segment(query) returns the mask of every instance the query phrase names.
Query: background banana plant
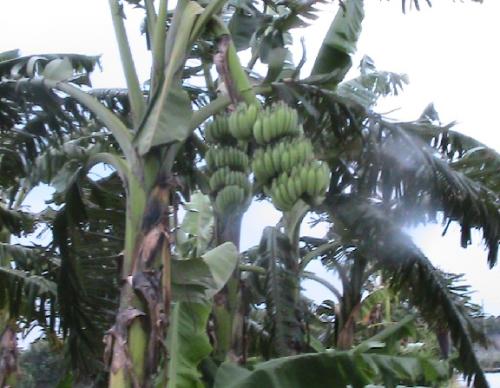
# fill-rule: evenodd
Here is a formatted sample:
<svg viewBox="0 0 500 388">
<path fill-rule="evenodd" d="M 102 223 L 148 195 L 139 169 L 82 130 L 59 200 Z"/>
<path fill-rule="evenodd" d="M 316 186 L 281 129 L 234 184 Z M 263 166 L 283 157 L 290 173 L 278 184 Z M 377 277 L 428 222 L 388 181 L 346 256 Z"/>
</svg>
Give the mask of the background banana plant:
<svg viewBox="0 0 500 388">
<path fill-rule="evenodd" d="M 37 325 L 44 336 L 58 334 L 65 342 L 74 382 L 107 381 L 111 387 L 168 386 L 176 387 L 301 386 L 322 377 L 315 386 L 383 384 L 436 384 L 449 378 L 448 362 L 406 354 L 390 345 L 412 336 L 413 314 L 360 340 L 359 324 L 366 290 L 377 276 L 411 313 L 415 313 L 443 338 L 449 330 L 457 355 L 457 366 L 476 387 L 488 386 L 472 349 L 472 342 L 485 340 L 473 319 L 475 311 L 463 289 L 435 267 L 400 229 L 406 224 L 436 220 L 460 223 L 462 247 L 471 243 L 471 229 L 482 229 L 490 266 L 496 265 L 500 235 L 499 154 L 442 124 L 431 106 L 414 122 L 393 122 L 373 111 L 378 97 L 402 92 L 406 76 L 377 70 L 369 57 L 363 58 L 357 78 L 347 80 L 364 14 L 362 0 L 342 0 L 308 77 L 301 73 L 305 58 L 294 64 L 290 29 L 305 27 L 316 18 L 316 2 L 202 2 L 180 0 L 172 10 L 165 1 L 108 0 L 127 85 L 125 89 L 92 90 L 89 76 L 99 59 L 69 53 L 23 57 L 16 51 L 0 54 L 0 156 L 1 298 L 0 384 L 12 383 L 16 374 L 12 332 Z M 332 173 L 325 200 L 287 213 L 280 224 L 266 228 L 259 246 L 239 253 L 242 208 L 226 219 L 212 209 L 206 162 L 206 124 L 212 117 L 233 111 L 239 102 L 267 107 L 281 100 L 297 110 L 307 138 L 313 142 L 315 157 L 327 164 Z M 145 37 L 152 56 L 151 78 L 144 86 L 139 83 L 124 25 L 128 4 L 143 9 Z M 336 303 L 317 306 L 301 294 L 300 283 L 308 277 L 330 288 Z M 37 214 L 22 207 L 27 194 L 42 183 L 53 188 L 49 207 Z M 330 226 L 324 239 L 297 235 L 306 210 Z M 307 265 L 316 258 L 341 278 L 342 289 L 307 271 Z M 11 239 L 35 231 L 45 236 L 38 245 Z M 250 62 L 242 66 L 237 52 L 250 48 Z M 264 75 L 254 69 L 258 61 L 267 66 Z M 265 201 L 265 194 L 255 186 L 255 199 Z M 383 313 L 390 317 L 388 302 Z"/>
</svg>

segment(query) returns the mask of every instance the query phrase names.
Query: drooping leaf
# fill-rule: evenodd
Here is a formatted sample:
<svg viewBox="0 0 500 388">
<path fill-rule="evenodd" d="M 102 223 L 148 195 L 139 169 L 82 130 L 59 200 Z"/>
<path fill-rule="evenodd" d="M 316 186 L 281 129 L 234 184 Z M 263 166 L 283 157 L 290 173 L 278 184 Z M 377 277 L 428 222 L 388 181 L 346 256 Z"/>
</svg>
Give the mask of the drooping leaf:
<svg viewBox="0 0 500 388">
<path fill-rule="evenodd" d="M 307 386 L 322 388 L 351 386 L 356 387 L 363 387 L 369 384 L 385 382 L 384 386 L 395 386 L 400 382 L 432 384 L 433 383 L 446 381 L 449 377 L 448 368 L 445 362 L 424 360 L 416 357 L 403 357 L 364 353 L 327 351 L 322 353 L 306 354 L 279 358 L 257 364 L 252 371 L 226 363 L 222 364 L 217 374 L 214 388 L 257 388 L 261 387 L 286 388 L 302 387 Z"/>
<path fill-rule="evenodd" d="M 211 308 L 209 302 L 201 303 L 175 302 L 171 310 L 168 330 L 167 343 L 167 347 L 169 354 L 169 359 L 167 371 L 168 381 L 169 386 L 175 388 L 200 388 L 204 387 L 198 367 L 199 363 L 210 354 L 212 348 L 210 344 L 206 330 L 207 323 Z"/>
<path fill-rule="evenodd" d="M 215 285 L 214 289 L 209 290 L 208 296 L 213 296 L 219 291 L 220 291 L 230 278 L 236 267 L 239 255 L 236 246 L 230 242 L 226 242 L 211 250 L 202 255 L 203 260 L 209 267 Z"/>
<path fill-rule="evenodd" d="M 355 52 L 358 38 L 361 31 L 361 24 L 364 17 L 363 0 L 348 0 L 342 2 L 332 23 L 325 37 L 311 72 L 311 76 L 325 75 L 335 73 L 335 78 L 329 81 L 335 85 L 341 80 L 350 68 L 352 63 L 351 59 L 351 55 Z"/>
<path fill-rule="evenodd" d="M 170 355 L 167 374 L 170 387 L 204 387 L 197 367 L 201 360 L 208 356 L 212 348 L 209 341 L 206 329 L 209 315 L 211 311 L 211 298 L 224 287 L 234 271 L 238 260 L 238 253 L 233 243 L 225 243 L 207 252 L 200 258 L 172 261 L 172 284 L 175 302 L 171 311 L 167 342 L 168 350 Z"/>
<path fill-rule="evenodd" d="M 209 267 L 201 258 L 197 257 L 197 258 L 178 260 L 172 260 L 172 296 L 174 301 L 193 301 L 200 302 L 206 299 L 206 294 L 207 290 L 215 289 L 216 287 L 214 280 L 211 275 Z"/>
<path fill-rule="evenodd" d="M 172 290 L 174 300 L 181 301 L 195 301 L 199 302 L 207 300 L 217 293 L 226 283 L 235 269 L 238 259 L 238 253 L 233 243 L 226 242 L 198 257 L 190 259 L 176 260 L 172 260 Z"/>
<path fill-rule="evenodd" d="M 16 278 L 18 281 L 22 282 L 25 287 L 35 287 L 38 294 L 49 293 L 54 296 L 57 295 L 57 287 L 55 283 L 39 275 L 31 275 L 23 271 L 2 266 L 0 266 L 0 271 L 4 276 L 12 278 Z"/>
<path fill-rule="evenodd" d="M 385 168 L 385 174 L 382 178 L 386 200 L 394 196 L 407 205 L 400 208 L 402 212 L 406 206 L 406 217 L 411 217 L 412 211 L 430 214 L 434 213 L 438 210 L 443 212 L 445 221 L 457 221 L 461 227 L 461 244 L 464 248 L 471 243 L 471 228 L 478 228 L 482 229 L 484 240 L 488 248 L 488 264 L 493 267 L 497 260 L 500 237 L 500 207 L 497 193 L 491 191 L 488 187 L 456 170 L 448 163 L 434 153 L 432 149 L 424 144 L 418 139 L 405 132 L 404 127 L 385 123 L 381 128 L 386 128 L 389 135 L 384 141 L 382 146 L 378 145 L 374 147 L 378 161 L 372 165 L 376 168 L 366 167 L 364 177 L 370 187 L 375 181 L 375 174 Z M 395 169 L 387 170 L 386 166 L 393 165 L 397 159 L 398 163 Z M 397 189 L 398 184 L 401 189 Z"/>
<path fill-rule="evenodd" d="M 481 229 L 484 241 L 488 248 L 488 264 L 493 267 L 497 260 L 500 237 L 500 217 L 499 198 L 495 190 L 495 167 L 499 157 L 490 151 L 484 163 L 479 160 L 469 165 L 470 169 L 460 167 L 460 158 L 465 157 L 464 150 L 470 150 L 479 144 L 464 136 L 456 136 L 450 132 L 448 126 L 441 127 L 422 119 L 409 123 L 393 122 L 370 112 L 366 107 L 350 99 L 339 96 L 337 92 L 300 83 L 276 86 L 282 95 L 302 95 L 305 117 L 304 128 L 322 156 L 327 161 L 332 172 L 330 195 L 350 193 L 353 198 L 362 193 L 385 203 L 387 207 L 400 222 L 416 223 L 434 221 L 442 215 L 445 223 L 456 221 L 462 226 L 460 243 L 464 248 L 471 243 L 472 229 Z"/>
<path fill-rule="evenodd" d="M 123 249 L 123 242 L 125 222 L 124 215 L 125 205 L 121 181 L 115 173 L 95 181 L 82 176 L 60 197 L 64 204 L 53 214 L 45 214 L 46 221 L 50 223 L 53 239 L 48 248 L 60 261 L 55 277 L 58 287 L 58 303 L 52 314 L 57 314 L 59 320 L 58 324 L 66 340 L 72 367 L 79 373 L 94 373 L 102 368 L 100 360 L 103 349 L 102 337 L 112 324 L 118 304 L 119 280 L 117 276 L 120 253 Z"/>
</svg>

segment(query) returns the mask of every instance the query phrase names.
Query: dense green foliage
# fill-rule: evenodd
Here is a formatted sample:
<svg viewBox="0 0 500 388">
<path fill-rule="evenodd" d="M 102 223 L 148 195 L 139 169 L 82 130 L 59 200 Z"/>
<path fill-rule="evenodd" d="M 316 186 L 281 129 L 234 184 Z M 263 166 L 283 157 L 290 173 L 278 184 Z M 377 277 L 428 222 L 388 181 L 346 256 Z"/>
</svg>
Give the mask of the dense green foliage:
<svg viewBox="0 0 500 388">
<path fill-rule="evenodd" d="M 109 1 L 127 85 L 125 90 L 92 90 L 89 76 L 99 59 L 78 55 L 60 54 L 22 57 L 17 51 L 0 54 L 0 230 L 2 234 L 0 249 L 0 385 L 15 379 L 16 356 L 14 327 L 38 327 L 41 337 L 56 334 L 64 344 L 67 378 L 75 382 L 108 381 L 110 387 L 166 386 L 179 387 L 347 386 L 415 384 L 434 386 L 447 380 L 454 366 L 479 388 L 488 386 L 472 345 L 486 340 L 475 318 L 479 314 L 459 276 L 440 272 L 401 229 L 405 224 L 438 220 L 461 225 L 461 246 L 471 244 L 471 229 L 480 229 L 488 251 L 487 264 L 496 265 L 500 238 L 499 154 L 490 148 L 443 125 L 432 105 L 414 122 L 392 122 L 374 111 L 378 98 L 399 93 L 407 81 L 406 76 L 378 70 L 368 56 L 362 60 L 358 77 L 347 79 L 364 17 L 363 0 L 342 0 L 308 76 L 301 73 L 303 62 L 293 63 L 291 29 L 305 27 L 316 18 L 315 2 L 202 2 L 180 0 L 174 9 L 167 9 L 167 1 Z M 145 37 L 152 56 L 151 79 L 144 85 L 139 84 L 124 25 L 128 2 L 145 13 Z M 241 220 L 251 201 L 269 201 L 283 213 L 281 222 L 264 230 L 259 246 L 240 252 Z M 22 210 L 26 195 L 42 183 L 54 188 L 49 207 L 40 213 Z M 305 299 L 300 287 L 302 279 L 316 280 L 331 290 L 333 299 L 318 303 Z M 306 214 L 328 226 L 328 234 L 322 238 L 301 235 L 301 225 Z M 339 277 L 341 288 L 308 271 L 309 262 L 316 260 Z M 11 239 L 45 229 L 47 238 L 40 246 Z M 421 351 L 413 351 L 423 332 L 437 337 Z M 251 60 L 242 66 L 238 52 L 250 47 Z M 271 173 L 257 170 L 258 155 Z M 262 75 L 253 68 L 259 60 L 265 66 Z M 91 170 L 105 171 L 96 179 Z M 437 359 L 452 354 L 451 362 Z"/>
<path fill-rule="evenodd" d="M 64 355 L 62 349 L 56 350 L 46 341 L 42 340 L 31 344 L 29 349 L 22 352 L 20 357 L 19 364 L 21 373 L 20 386 L 24 388 L 47 388 L 56 386 L 64 378 L 67 368 L 65 365 Z"/>
</svg>

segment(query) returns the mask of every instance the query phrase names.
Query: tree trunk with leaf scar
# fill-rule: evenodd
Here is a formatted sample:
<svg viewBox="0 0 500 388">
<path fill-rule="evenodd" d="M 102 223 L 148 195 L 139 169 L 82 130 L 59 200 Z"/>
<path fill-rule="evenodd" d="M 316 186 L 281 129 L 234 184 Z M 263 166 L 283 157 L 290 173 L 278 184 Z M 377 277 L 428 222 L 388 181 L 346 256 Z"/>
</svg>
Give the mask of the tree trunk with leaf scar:
<svg viewBox="0 0 500 388">
<path fill-rule="evenodd" d="M 107 357 L 111 370 L 111 387 L 123 386 L 146 387 L 151 385 L 151 378 L 159 369 L 161 360 L 168 361 L 167 351 L 163 345 L 166 334 L 171 297 L 170 284 L 170 230 L 169 219 L 171 179 L 161 174 L 150 193 L 145 208 L 135 246 L 130 257 L 126 261 L 129 266 L 124 279 L 120 309 L 115 324 L 106 337 Z"/>
</svg>

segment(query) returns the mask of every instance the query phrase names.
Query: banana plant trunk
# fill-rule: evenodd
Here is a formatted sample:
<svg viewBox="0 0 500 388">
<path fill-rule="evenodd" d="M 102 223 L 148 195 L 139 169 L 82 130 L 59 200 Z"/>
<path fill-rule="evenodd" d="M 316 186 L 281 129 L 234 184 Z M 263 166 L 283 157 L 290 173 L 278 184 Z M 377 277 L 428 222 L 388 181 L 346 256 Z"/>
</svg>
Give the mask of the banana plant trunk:
<svg viewBox="0 0 500 388">
<path fill-rule="evenodd" d="M 366 269 L 367 263 L 365 259 L 361 257 L 356 257 L 353 262 L 348 273 L 340 264 L 337 268 L 343 285 L 343 295 L 340 302 L 340 311 L 337 316 L 336 327 L 337 338 L 336 339 L 336 347 L 342 350 L 348 350 L 354 345 L 356 324 L 359 318 L 361 307 L 363 285 L 367 276 Z"/>
<path fill-rule="evenodd" d="M 247 313 L 247 308 L 240 278 L 238 267 L 226 285 L 214 298 L 213 314 L 215 323 L 215 335 L 214 354 L 215 358 L 219 363 L 227 360 L 239 363 L 245 363 L 245 317 Z M 214 58 L 217 70 L 226 87 L 233 109 L 241 100 L 250 105 L 258 103 L 248 78 L 239 61 L 236 50 L 228 30 L 222 23 L 216 19 L 213 28 L 218 40 L 218 51 Z M 220 244 L 231 241 L 239 251 L 240 241 L 240 234 L 243 211 L 238 211 L 225 217 L 216 217 L 216 243 Z"/>
<path fill-rule="evenodd" d="M 244 333 L 245 307 L 242 299 L 241 290 L 240 273 L 237 268 L 233 273 L 231 278 L 221 291 L 215 295 L 213 308 L 214 314 L 216 343 L 214 347 L 214 354 L 217 361 L 222 362 L 227 359 L 233 362 L 242 363 L 245 361 L 244 343 Z M 216 240 L 218 245 L 228 242 L 232 242 L 239 251 L 240 241 L 240 232 L 243 213 L 235 213 L 223 219 L 217 217 L 216 222 Z"/>
<path fill-rule="evenodd" d="M 336 347 L 341 350 L 350 350 L 354 344 L 356 323 L 359 317 L 361 303 L 360 305 L 361 298 L 360 296 L 352 299 L 344 297 L 341 302 L 341 311 L 338 315 Z"/>
<path fill-rule="evenodd" d="M 120 305 L 115 324 L 106 337 L 111 374 L 110 387 L 146 387 L 152 384 L 152 377 L 161 368 L 160 361 L 169 359 L 165 349 L 162 345 L 166 336 L 171 299 L 170 272 L 170 238 L 171 200 L 170 191 L 173 184 L 170 178 L 158 172 L 155 184 L 146 197 L 141 185 L 133 184 L 129 186 L 127 209 L 127 217 L 122 286 Z"/>
</svg>

